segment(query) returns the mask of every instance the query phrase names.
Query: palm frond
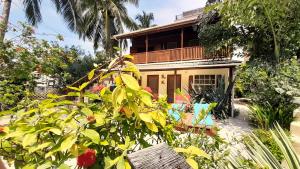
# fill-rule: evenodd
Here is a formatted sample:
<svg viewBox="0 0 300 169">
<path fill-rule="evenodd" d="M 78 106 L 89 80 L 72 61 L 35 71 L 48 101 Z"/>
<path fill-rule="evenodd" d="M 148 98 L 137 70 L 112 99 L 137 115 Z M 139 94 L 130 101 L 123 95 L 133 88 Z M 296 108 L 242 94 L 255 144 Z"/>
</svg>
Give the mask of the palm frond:
<svg viewBox="0 0 300 169">
<path fill-rule="evenodd" d="M 36 24 L 42 21 L 42 16 L 40 10 L 41 0 L 24 0 L 23 3 L 25 10 L 25 14 L 27 19 L 29 23 L 35 26 L 38 25 Z"/>
</svg>

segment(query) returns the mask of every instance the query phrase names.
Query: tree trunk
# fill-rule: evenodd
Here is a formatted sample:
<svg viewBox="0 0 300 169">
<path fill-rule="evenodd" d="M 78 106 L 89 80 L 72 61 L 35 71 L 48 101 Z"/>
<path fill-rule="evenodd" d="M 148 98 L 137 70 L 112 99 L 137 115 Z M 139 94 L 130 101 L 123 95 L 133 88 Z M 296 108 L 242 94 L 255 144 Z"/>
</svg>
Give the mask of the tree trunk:
<svg viewBox="0 0 300 169">
<path fill-rule="evenodd" d="M 4 37 L 7 30 L 8 23 L 9 17 L 11 6 L 11 1 L 13 0 L 4 0 L 3 3 L 3 10 L 2 15 L 0 19 L 0 42 L 1 44 L 4 40 Z"/>
</svg>

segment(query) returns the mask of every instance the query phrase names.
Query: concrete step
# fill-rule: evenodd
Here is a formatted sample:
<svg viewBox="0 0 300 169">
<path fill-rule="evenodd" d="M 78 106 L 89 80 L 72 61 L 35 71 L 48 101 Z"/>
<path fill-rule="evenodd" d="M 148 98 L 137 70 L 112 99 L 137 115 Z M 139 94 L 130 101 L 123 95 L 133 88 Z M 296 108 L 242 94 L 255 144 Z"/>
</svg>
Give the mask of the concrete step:
<svg viewBox="0 0 300 169">
<path fill-rule="evenodd" d="M 293 121 L 291 124 L 290 128 L 290 132 L 292 136 L 300 137 L 300 121 Z"/>
<path fill-rule="evenodd" d="M 291 137 L 292 143 L 292 144 L 297 154 L 300 156 L 300 136 L 293 136 Z"/>
</svg>

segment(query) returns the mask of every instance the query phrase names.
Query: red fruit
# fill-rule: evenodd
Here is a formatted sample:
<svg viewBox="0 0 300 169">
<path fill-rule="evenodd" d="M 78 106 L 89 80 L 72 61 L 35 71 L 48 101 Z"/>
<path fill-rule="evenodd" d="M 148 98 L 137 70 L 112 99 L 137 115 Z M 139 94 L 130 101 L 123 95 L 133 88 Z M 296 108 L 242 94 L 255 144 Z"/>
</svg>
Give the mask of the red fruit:
<svg viewBox="0 0 300 169">
<path fill-rule="evenodd" d="M 0 127 L 0 134 L 5 132 L 4 129 L 4 127 Z"/>
<path fill-rule="evenodd" d="M 94 86 L 91 90 L 91 92 L 96 93 L 101 91 L 105 86 L 103 85 L 98 85 Z"/>
<path fill-rule="evenodd" d="M 124 108 L 122 107 L 119 112 L 124 114 L 125 112 Z"/>
<path fill-rule="evenodd" d="M 86 149 L 84 153 L 77 157 L 77 164 L 79 167 L 88 168 L 86 167 L 91 167 L 96 161 L 96 151 L 92 149 Z"/>
<path fill-rule="evenodd" d="M 94 123 L 96 120 L 94 116 L 92 114 L 91 116 L 87 116 L 87 119 L 89 123 Z"/>
<path fill-rule="evenodd" d="M 150 87 L 145 87 L 144 90 L 152 94 L 153 91 L 152 90 Z"/>
</svg>

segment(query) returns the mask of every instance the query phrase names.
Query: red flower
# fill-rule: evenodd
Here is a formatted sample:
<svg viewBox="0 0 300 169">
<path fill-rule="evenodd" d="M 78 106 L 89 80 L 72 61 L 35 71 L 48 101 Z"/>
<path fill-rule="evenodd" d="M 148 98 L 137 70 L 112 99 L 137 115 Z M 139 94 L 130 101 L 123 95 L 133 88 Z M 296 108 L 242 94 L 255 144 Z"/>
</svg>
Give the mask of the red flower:
<svg viewBox="0 0 300 169">
<path fill-rule="evenodd" d="M 86 167 L 91 167 L 96 161 L 96 151 L 92 149 L 86 149 L 84 153 L 77 157 L 77 164 L 79 167 L 88 168 Z"/>
<path fill-rule="evenodd" d="M 98 85 L 94 86 L 91 90 L 91 92 L 96 93 L 101 91 L 105 86 L 103 85 Z"/>
<path fill-rule="evenodd" d="M 91 116 L 87 116 L 87 119 L 89 123 L 94 123 L 96 120 L 94 116 L 92 114 Z"/>
<path fill-rule="evenodd" d="M 150 87 L 145 87 L 144 90 L 152 94 L 153 91 L 152 90 Z"/>
</svg>

